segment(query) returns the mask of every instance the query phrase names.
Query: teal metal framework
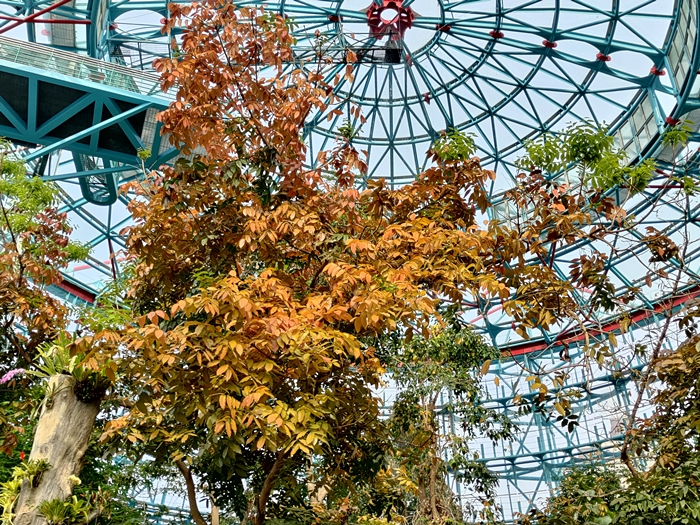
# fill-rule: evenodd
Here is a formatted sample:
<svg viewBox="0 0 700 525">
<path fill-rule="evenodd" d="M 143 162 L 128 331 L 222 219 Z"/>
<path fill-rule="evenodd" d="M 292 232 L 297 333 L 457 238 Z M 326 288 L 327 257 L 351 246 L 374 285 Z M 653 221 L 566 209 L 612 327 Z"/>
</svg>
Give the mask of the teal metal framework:
<svg viewBox="0 0 700 525">
<path fill-rule="evenodd" d="M 583 118 L 607 124 L 631 163 L 654 157 L 663 171 L 677 161 L 659 137 L 667 125 L 684 118 L 700 124 L 699 0 L 385 0 L 281 0 L 268 2 L 244 0 L 239 5 L 262 5 L 296 21 L 297 59 L 308 60 L 319 46 L 336 58 L 322 65 L 328 80 L 346 68 L 343 57 L 347 49 L 371 58 L 355 62 L 353 80 L 341 80 L 334 89 L 345 112 L 349 103 L 360 105 L 366 124 L 350 116 L 313 115 L 306 128 L 310 159 L 331 145 L 346 117 L 359 131 L 355 143 L 369 154 L 370 177 L 387 177 L 393 185 L 404 184 L 426 166 L 426 150 L 442 130 L 452 127 L 473 133 L 483 164 L 499 173 L 490 189 L 495 199 L 514 184 L 515 164 L 525 141 Z M 140 173 L 139 148 L 151 150 L 146 169 L 173 161 L 179 153 L 160 134 L 156 115 L 172 98 L 159 90 L 151 60 L 169 53 L 168 38 L 160 30 L 169 15 L 166 0 L 0 0 L 0 134 L 13 140 L 23 152 L 34 174 L 57 183 L 79 237 L 93 247 L 92 258 L 72 268 L 58 292 L 72 300 L 94 301 L 102 282 L 119 273 L 120 230 L 130 222 L 126 207 L 130 196 L 118 189 Z M 582 396 L 575 409 L 583 423 L 570 435 L 539 414 L 516 415 L 512 400 L 517 391 L 525 396 L 526 370 L 555 370 L 564 365 L 559 354 L 565 345 L 575 361 L 579 336 L 574 326 L 563 326 L 552 332 L 533 332 L 531 341 L 524 341 L 511 330 L 511 320 L 489 305 L 473 304 L 474 320 L 497 346 L 513 356 L 493 366 L 489 402 L 513 415 L 524 432 L 513 445 L 478 444 L 482 459 L 502 474 L 501 501 L 507 520 L 553 489 L 560 470 L 586 457 L 613 458 L 621 429 L 618 416 L 635 392 L 629 375 L 622 377 L 612 371 L 572 379 L 567 387 L 580 389 Z M 595 318 L 601 333 L 617 332 L 624 344 L 631 344 L 666 314 L 698 294 L 697 248 L 690 249 L 683 262 L 684 294 L 668 304 L 653 298 L 659 289 L 637 293 L 636 329 L 622 336 L 615 319 Z M 662 210 L 646 223 L 677 237 L 687 230 L 691 238 L 700 238 L 697 207 L 684 211 L 665 197 L 662 172 L 643 194 L 630 198 L 619 190 L 614 196 L 638 217 L 655 205 Z M 642 248 L 610 261 L 610 274 L 620 290 L 644 285 L 645 268 L 636 258 Z M 551 254 L 553 267 L 566 276 L 576 248 Z M 506 221 L 519 212 L 501 200 L 490 213 Z M 450 413 L 440 414 L 446 432 L 458 424 Z M 688 175 L 698 177 L 696 160 L 682 167 Z M 665 269 L 676 272 L 681 261 L 670 259 Z M 645 366 L 631 358 L 631 368 Z"/>
</svg>

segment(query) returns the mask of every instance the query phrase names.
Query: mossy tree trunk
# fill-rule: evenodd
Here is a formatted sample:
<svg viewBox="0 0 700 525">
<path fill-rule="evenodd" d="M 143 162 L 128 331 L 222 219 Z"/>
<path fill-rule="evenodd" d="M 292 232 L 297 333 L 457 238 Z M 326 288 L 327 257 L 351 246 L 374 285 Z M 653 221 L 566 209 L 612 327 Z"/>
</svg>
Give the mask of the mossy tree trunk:
<svg viewBox="0 0 700 525">
<path fill-rule="evenodd" d="M 37 511 L 41 502 L 56 499 L 68 500 L 72 494 L 73 484 L 70 477 L 79 475 L 83 460 L 100 406 L 100 401 L 87 403 L 80 401 L 74 393 L 75 380 L 72 376 L 62 374 L 53 376 L 49 380 L 45 402 L 38 423 L 29 460 L 45 460 L 52 466 L 31 483 L 27 480 L 23 482 L 15 513 L 14 525 L 45 525 L 46 521 Z"/>
</svg>

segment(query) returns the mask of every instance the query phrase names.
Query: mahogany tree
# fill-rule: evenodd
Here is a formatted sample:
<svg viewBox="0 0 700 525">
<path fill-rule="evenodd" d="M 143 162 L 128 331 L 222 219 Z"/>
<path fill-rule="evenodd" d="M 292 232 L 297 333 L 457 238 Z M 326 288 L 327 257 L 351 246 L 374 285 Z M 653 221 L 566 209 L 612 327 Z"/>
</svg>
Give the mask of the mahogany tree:
<svg viewBox="0 0 700 525">
<path fill-rule="evenodd" d="M 413 482 L 414 498 L 406 490 L 403 495 L 406 509 L 401 512 L 406 518 L 412 513 L 415 522 L 439 523 L 449 521 L 488 521 L 499 516 L 495 501 L 498 476 L 479 460 L 481 455 L 470 443 L 475 437 L 487 437 L 495 444 L 513 439 L 516 430 L 513 423 L 506 414 L 488 406 L 488 395 L 484 379 L 492 360 L 499 359 L 499 353 L 474 330 L 447 313 L 447 327 L 432 330 L 428 337 L 417 336 L 407 343 L 396 337 L 388 344 L 378 345 L 397 390 L 388 425 L 391 432 L 391 453 L 387 462 L 395 468 L 399 464 L 405 469 L 406 477 Z M 479 505 L 466 505 L 455 497 L 448 483 L 450 473 L 465 489 L 474 488 Z"/>
<path fill-rule="evenodd" d="M 2 244 L 0 251 L 0 375 L 5 375 L 13 369 L 30 367 L 37 354 L 37 349 L 41 344 L 52 340 L 67 324 L 67 309 L 56 297 L 48 293 L 47 287 L 61 282 L 60 270 L 66 267 L 70 261 L 87 256 L 87 250 L 68 239 L 72 230 L 67 221 L 65 213 L 59 213 L 57 189 L 38 178 L 28 178 L 24 163 L 12 152 L 9 142 L 1 141 L 0 146 L 0 237 Z"/>
<path fill-rule="evenodd" d="M 134 226 L 128 230 L 128 247 L 136 265 L 130 294 L 136 322 L 123 337 L 130 358 L 127 371 L 141 390 L 129 413 L 109 423 L 106 435 L 145 443 L 157 459 L 170 457 L 185 478 L 194 521 L 205 523 L 196 505 L 196 480 L 208 479 L 212 496 L 247 520 L 264 523 L 269 501 L 286 496 L 305 476 L 309 483 L 298 498 L 329 505 L 333 487 L 352 491 L 355 464 L 368 464 L 367 477 L 378 471 L 381 461 L 367 461 L 380 434 L 376 390 L 384 370 L 370 341 L 393 333 L 409 339 L 415 332 L 428 341 L 444 322 L 436 307 L 441 303 L 501 301 L 521 334 L 530 328 L 545 328 L 579 313 L 575 288 L 594 278 L 605 292 L 606 272 L 596 266 L 563 278 L 548 264 L 531 263 L 548 256 L 552 244 L 572 244 L 602 233 L 590 227 L 592 215 L 618 221 L 620 209 L 594 185 L 584 192 L 546 179 L 533 163 L 510 196 L 515 205 L 528 213 L 523 223 L 492 220 L 479 225 L 490 205 L 485 187 L 496 174 L 481 167 L 470 138 L 453 130 L 445 132 L 430 150 L 433 166 L 402 188 L 391 190 L 384 180 L 370 181 L 362 192 L 355 182 L 367 172 L 362 153 L 353 148 L 351 131 L 309 168 L 303 129 L 309 116 L 338 102 L 320 71 L 292 67 L 290 21 L 263 10 L 239 9 L 218 0 L 209 0 L 188 6 L 174 5 L 164 31 L 182 27 L 182 37 L 173 58 L 156 61 L 166 89 L 175 90 L 176 100 L 160 116 L 165 134 L 184 154 L 177 162 L 132 185 Z M 600 137 L 585 126 L 576 134 L 579 154 L 586 156 Z M 589 162 L 577 156 L 566 161 Z M 440 514 L 433 501 L 432 515 Z M 351 62 L 344 73 L 352 76 Z"/>
<path fill-rule="evenodd" d="M 133 267 L 128 300 L 131 309 L 106 320 L 95 315 L 72 352 L 78 361 L 64 363 L 56 375 L 98 383 L 105 377 L 122 385 L 124 414 L 106 423 L 105 439 L 125 438 L 158 463 L 171 463 L 184 478 L 193 518 L 198 525 L 206 523 L 197 506 L 197 491 L 206 489 L 215 504 L 259 525 L 266 521 L 270 504 L 329 510 L 341 522 L 358 509 L 356 487 L 369 480 L 375 486 L 397 482 L 409 492 L 415 488 L 422 515 L 437 523 L 459 514 L 443 489 L 446 472 L 434 419 L 438 392 L 469 387 L 460 400 L 467 423 L 454 466 L 470 470 L 475 489 L 488 494 L 494 479 L 469 457 L 467 442 L 475 430 L 491 432 L 496 439 L 508 436 L 509 422 L 470 404 L 483 391 L 476 377 L 495 353 L 471 332 L 453 338 L 439 306 L 500 303 L 520 335 L 569 319 L 586 321 L 576 297 L 582 286 L 593 289 L 593 308 L 616 308 L 602 254 L 575 259 L 570 276 L 562 276 L 551 264 L 558 249 L 603 239 L 624 224 L 624 211 L 603 192 L 621 183 L 636 191 L 647 182 L 650 166 L 628 171 L 601 129 L 586 125 L 573 128 L 559 143 L 552 136 L 530 146 L 518 184 L 507 196 L 517 212 L 514 218 L 482 221 L 492 204 L 485 188 L 496 175 L 481 166 L 471 139 L 454 130 L 446 130 L 429 151 L 433 165 L 401 189 L 391 189 L 384 180 L 369 181 L 363 191 L 357 183 L 367 172 L 362 153 L 354 148 L 350 128 L 331 150 L 309 160 L 304 142 L 304 126 L 311 115 L 339 104 L 321 71 L 293 67 L 291 21 L 261 10 L 237 8 L 217 0 L 187 6 L 173 5 L 164 31 L 182 26 L 182 38 L 171 58 L 158 61 L 164 89 L 174 89 L 177 99 L 160 116 L 165 134 L 184 154 L 174 165 L 149 174 L 131 185 L 134 226 L 125 233 Z M 399 438 L 426 448 L 404 456 L 387 454 L 387 428 L 379 419 L 379 402 L 375 396 L 387 364 L 405 391 L 404 398 L 419 398 L 418 419 L 411 420 Z M 380 362 L 374 341 L 392 338 L 405 341 Z M 72 470 L 56 465 L 63 484 L 79 466 L 80 447 L 66 454 Z M 549 177 L 572 165 L 577 166 L 579 185 Z M 409 354 L 431 362 L 424 368 L 398 369 Z M 39 521 L 37 507 L 28 505 L 22 522 Z M 444 365 L 465 380 L 458 385 L 449 373 L 428 375 Z M 556 409 L 570 416 L 566 397 L 556 399 Z M 546 400 L 544 377 L 532 384 Z M 391 512 L 366 506 L 367 512 L 390 517 Z M 98 406 L 81 428 L 91 428 Z M 75 441 L 73 433 L 63 432 L 63 441 Z M 68 497 L 70 485 L 56 499 Z M 349 110 L 361 121 L 357 107 Z"/>
<path fill-rule="evenodd" d="M 38 178 L 29 178 L 24 164 L 12 150 L 11 144 L 3 140 L 0 144 L 0 384 L 3 406 L 12 407 L 25 380 L 24 371 L 33 367 L 41 345 L 52 340 L 68 323 L 68 310 L 57 297 L 49 293 L 48 287 L 61 282 L 60 270 L 71 261 L 87 256 L 87 250 L 69 240 L 71 230 L 64 213 L 58 213 L 56 188 Z M 21 422 L 6 419 L 8 408 L 0 412 L 0 450 L 10 453 L 17 442 L 16 431 L 21 430 Z"/>
</svg>

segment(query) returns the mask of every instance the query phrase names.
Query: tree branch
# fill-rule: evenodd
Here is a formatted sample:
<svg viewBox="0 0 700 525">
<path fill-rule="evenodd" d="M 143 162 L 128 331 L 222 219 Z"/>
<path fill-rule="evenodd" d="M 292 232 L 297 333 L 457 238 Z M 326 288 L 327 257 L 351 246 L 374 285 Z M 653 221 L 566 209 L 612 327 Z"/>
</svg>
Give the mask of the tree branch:
<svg viewBox="0 0 700 525">
<path fill-rule="evenodd" d="M 175 461 L 175 463 L 185 479 L 187 491 L 188 501 L 190 509 L 190 513 L 196 525 L 207 525 L 207 524 L 200 512 L 198 508 L 194 482 L 190 470 L 184 462 L 180 459 Z"/>
<path fill-rule="evenodd" d="M 285 452 L 279 452 L 274 464 L 266 477 L 258 497 L 257 506 L 257 514 L 255 520 L 255 525 L 263 525 L 265 520 L 266 506 L 271 492 L 278 477 L 284 462 L 285 456 Z"/>
</svg>

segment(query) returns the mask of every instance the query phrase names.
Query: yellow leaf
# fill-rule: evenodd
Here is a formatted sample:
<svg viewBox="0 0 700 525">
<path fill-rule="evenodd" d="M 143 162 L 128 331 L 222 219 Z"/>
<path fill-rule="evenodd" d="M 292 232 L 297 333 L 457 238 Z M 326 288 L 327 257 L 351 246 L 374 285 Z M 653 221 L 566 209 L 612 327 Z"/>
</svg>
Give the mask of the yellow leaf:
<svg viewBox="0 0 700 525">
<path fill-rule="evenodd" d="M 486 375 L 488 372 L 491 364 L 491 360 L 489 359 L 484 362 L 481 367 L 481 373 L 482 375 Z"/>
<path fill-rule="evenodd" d="M 629 317 L 625 317 L 620 320 L 619 325 L 620 323 L 620 330 L 623 334 L 628 332 L 631 323 L 631 319 Z"/>
</svg>

